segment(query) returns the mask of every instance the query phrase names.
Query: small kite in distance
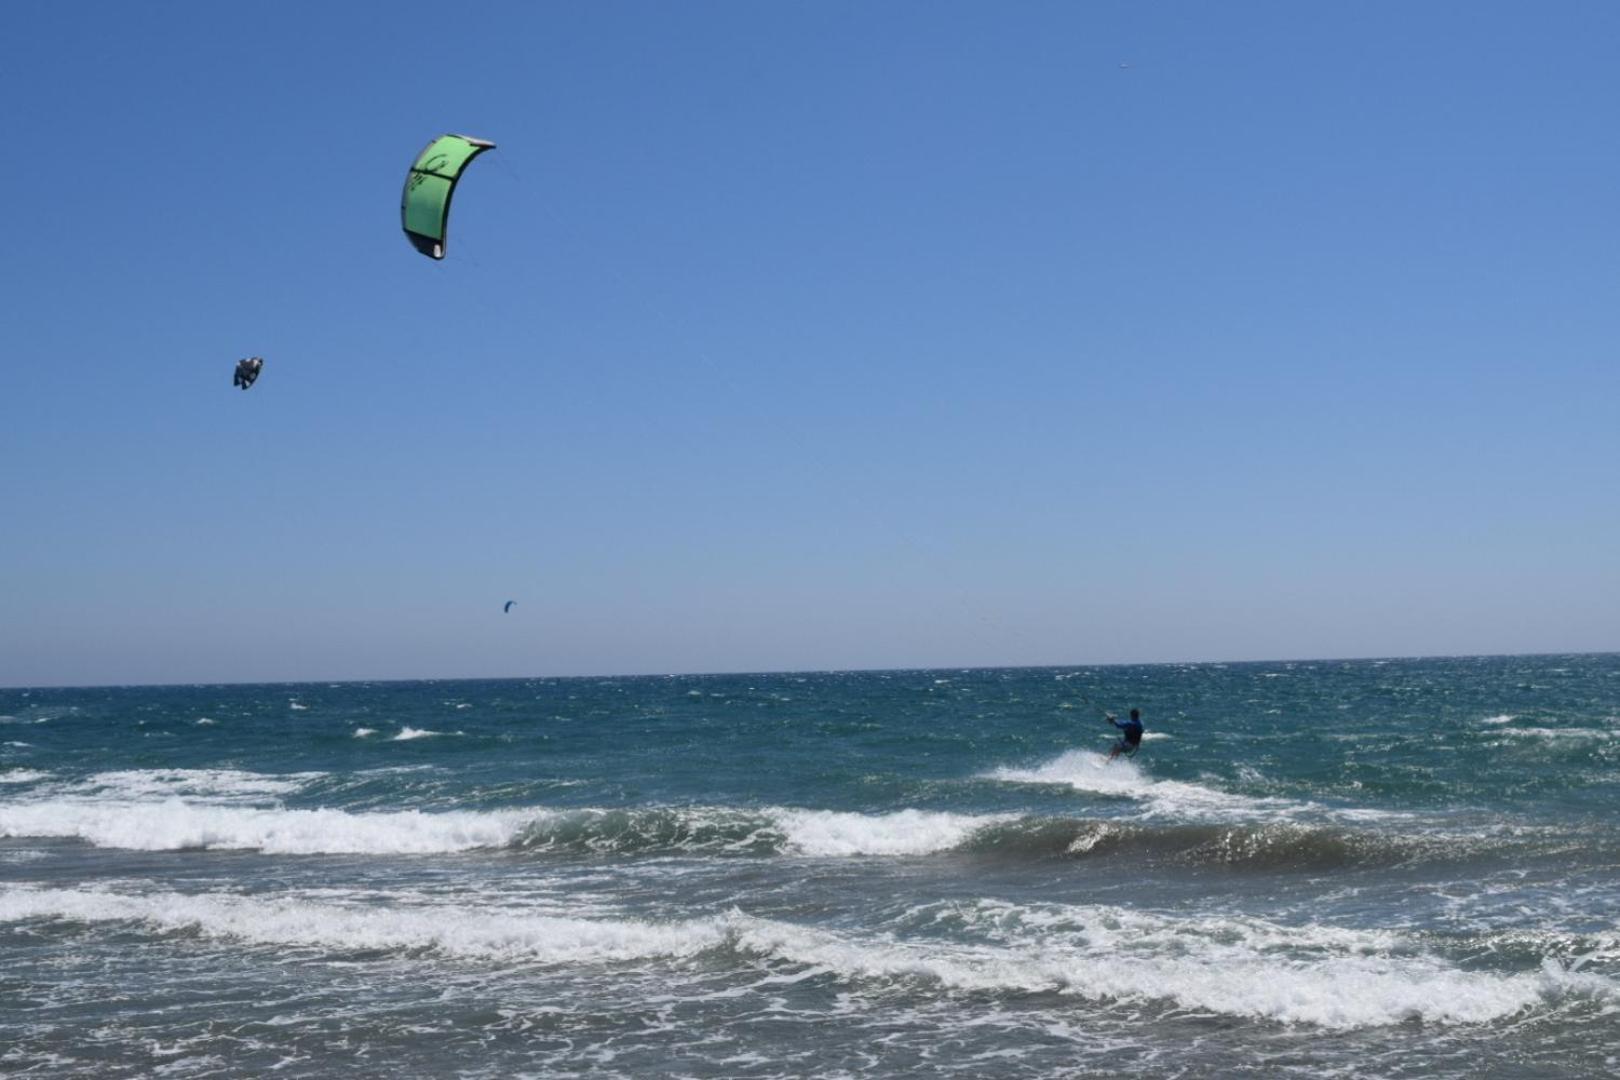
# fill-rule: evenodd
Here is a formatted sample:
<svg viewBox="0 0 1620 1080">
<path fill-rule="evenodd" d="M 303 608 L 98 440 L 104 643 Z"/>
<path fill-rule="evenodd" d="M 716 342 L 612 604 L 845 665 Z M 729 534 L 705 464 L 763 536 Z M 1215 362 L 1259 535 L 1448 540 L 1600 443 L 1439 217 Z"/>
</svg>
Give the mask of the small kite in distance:
<svg viewBox="0 0 1620 1080">
<path fill-rule="evenodd" d="M 505 602 L 503 609 L 503 613 L 509 613 L 511 609 L 514 605 L 515 601 L 510 600 Z"/>
<path fill-rule="evenodd" d="M 239 360 L 236 365 L 233 380 L 233 386 L 239 387 L 245 391 L 255 382 L 259 375 L 263 365 L 263 359 L 258 357 L 251 357 Z"/>
</svg>

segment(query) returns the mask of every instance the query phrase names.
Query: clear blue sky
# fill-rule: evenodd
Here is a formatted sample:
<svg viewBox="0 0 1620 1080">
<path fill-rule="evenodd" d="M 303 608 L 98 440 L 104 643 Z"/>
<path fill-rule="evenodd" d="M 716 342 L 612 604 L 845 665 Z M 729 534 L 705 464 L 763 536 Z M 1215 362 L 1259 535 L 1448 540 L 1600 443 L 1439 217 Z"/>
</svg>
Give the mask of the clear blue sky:
<svg viewBox="0 0 1620 1080">
<path fill-rule="evenodd" d="M 1038 3 L 116 4 L 0 4 L 0 92 L 9 140 L 0 323 L 0 685 L 976 665 L 1620 649 L 1620 5 L 1596 3 Z M 445 263 L 417 256 L 398 231 L 398 191 L 415 152 L 446 130 L 494 139 L 458 192 Z M 266 356 L 263 378 L 245 395 L 229 385 L 235 358 Z"/>
</svg>

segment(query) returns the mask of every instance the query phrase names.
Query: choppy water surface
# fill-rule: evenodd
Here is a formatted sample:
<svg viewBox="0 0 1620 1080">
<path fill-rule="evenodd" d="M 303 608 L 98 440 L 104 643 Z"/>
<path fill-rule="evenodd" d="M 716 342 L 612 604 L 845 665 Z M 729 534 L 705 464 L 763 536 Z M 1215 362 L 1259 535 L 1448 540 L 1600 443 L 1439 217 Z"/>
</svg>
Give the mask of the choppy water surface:
<svg viewBox="0 0 1620 1080">
<path fill-rule="evenodd" d="M 1604 1076 L 1620 1064 L 1620 656 L 1555 657 L 649 678 L 0 691 L 0 1073 L 55 1076 L 436 1075 L 933 1076 Z M 1137 758 L 1109 763 L 1101 708 L 1143 707 L 1150 734 Z"/>
</svg>

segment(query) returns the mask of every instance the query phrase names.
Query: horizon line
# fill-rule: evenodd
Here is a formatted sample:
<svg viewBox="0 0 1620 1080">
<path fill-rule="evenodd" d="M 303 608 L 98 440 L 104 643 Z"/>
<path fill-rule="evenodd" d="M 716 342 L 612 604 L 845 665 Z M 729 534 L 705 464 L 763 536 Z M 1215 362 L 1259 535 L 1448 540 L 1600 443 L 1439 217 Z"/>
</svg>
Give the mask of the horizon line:
<svg viewBox="0 0 1620 1080">
<path fill-rule="evenodd" d="M 440 682 L 500 682 L 635 679 L 766 677 L 847 674 L 874 674 L 951 671 L 1029 671 L 1062 668 L 1092 669 L 1146 667 L 1287 664 L 1358 663 L 1405 661 L 1470 660 L 1553 657 L 1595 657 L 1620 656 L 1620 649 L 1513 653 L 1480 653 L 1271 658 L 1137 661 L 1090 663 L 1054 663 L 802 669 L 718 670 L 704 671 L 621 673 L 588 673 L 565 675 L 446 676 L 323 678 L 292 680 L 239 680 L 184 682 L 118 682 L 44 685 L 0 684 L 0 692 L 106 689 L 147 689 L 212 687 L 435 683 Z"/>
</svg>

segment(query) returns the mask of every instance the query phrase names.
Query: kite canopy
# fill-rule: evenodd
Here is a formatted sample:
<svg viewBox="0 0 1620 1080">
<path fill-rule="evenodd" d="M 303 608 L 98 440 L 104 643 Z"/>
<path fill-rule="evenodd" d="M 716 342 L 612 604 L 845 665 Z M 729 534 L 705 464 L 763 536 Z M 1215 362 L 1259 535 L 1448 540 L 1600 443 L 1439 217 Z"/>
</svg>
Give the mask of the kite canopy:
<svg viewBox="0 0 1620 1080">
<path fill-rule="evenodd" d="M 503 607 L 503 612 L 509 612 L 516 602 L 508 600 Z"/>
<path fill-rule="evenodd" d="M 407 238 L 418 251 L 436 260 L 444 258 L 448 215 L 455 187 L 466 166 L 479 154 L 495 147 L 493 142 L 459 135 L 447 134 L 437 138 L 420 153 L 408 173 L 401 204 L 402 226 Z"/>
</svg>

